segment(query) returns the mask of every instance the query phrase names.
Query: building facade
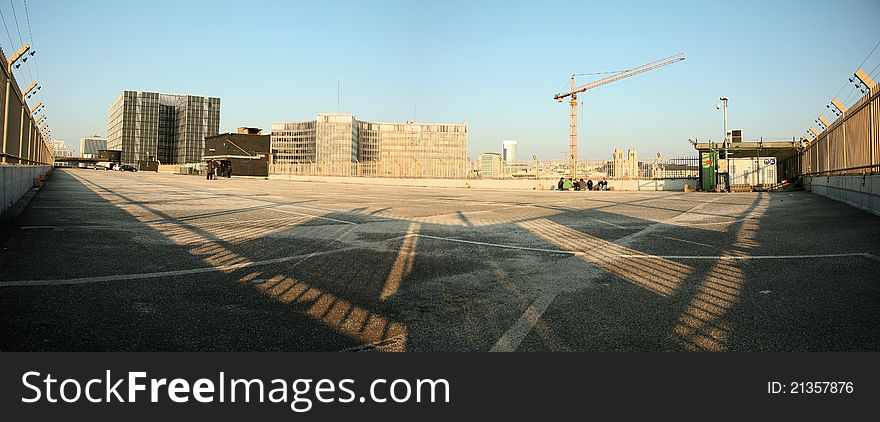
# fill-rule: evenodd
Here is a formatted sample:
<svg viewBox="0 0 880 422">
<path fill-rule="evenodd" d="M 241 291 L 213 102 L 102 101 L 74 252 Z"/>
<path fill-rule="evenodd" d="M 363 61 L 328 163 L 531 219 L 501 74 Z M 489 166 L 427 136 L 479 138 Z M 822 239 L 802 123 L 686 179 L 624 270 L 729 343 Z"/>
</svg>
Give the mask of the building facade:
<svg viewBox="0 0 880 422">
<path fill-rule="evenodd" d="M 221 162 L 229 171 L 231 176 L 255 176 L 264 177 L 268 176 L 268 159 L 270 147 L 270 135 L 262 135 L 262 130 L 258 128 L 240 127 L 236 133 L 226 133 L 205 137 L 204 161 L 213 160 Z"/>
<path fill-rule="evenodd" d="M 515 164 L 517 161 L 517 148 L 518 144 L 516 140 L 502 140 L 502 160 L 507 164 Z"/>
<path fill-rule="evenodd" d="M 478 159 L 480 167 L 480 178 L 499 178 L 504 176 L 504 171 L 503 158 L 502 154 L 491 152 L 487 152 L 479 155 Z"/>
<path fill-rule="evenodd" d="M 64 157 L 70 157 L 73 155 L 71 149 L 70 151 L 65 142 L 60 140 L 51 140 L 49 144 L 50 149 L 53 153 L 53 157 L 57 158 Z"/>
<path fill-rule="evenodd" d="M 204 137 L 219 134 L 220 116 L 220 99 L 215 97 L 154 93 L 156 92 L 123 91 L 110 107 L 108 114 L 108 126 L 107 149 L 122 151 L 122 161 L 130 163 L 157 160 L 163 164 L 176 164 L 201 162 L 204 150 Z"/>
<path fill-rule="evenodd" d="M 343 175 L 385 177 L 467 177 L 467 126 L 463 124 L 443 124 L 371 122 L 358 120 L 352 114 L 319 114 L 316 120 L 303 122 L 278 122 L 272 124 L 271 141 L 273 167 L 280 173 L 306 173 L 320 175 Z"/>
<path fill-rule="evenodd" d="M 97 157 L 99 150 L 107 149 L 107 138 L 96 135 L 91 136 L 80 138 L 80 156 L 84 158 L 92 158 Z"/>
<path fill-rule="evenodd" d="M 616 147 L 613 154 L 612 174 L 615 179 L 635 179 L 639 178 L 639 166 L 637 154 L 637 150 L 634 148 L 627 149 L 627 153 L 625 157 L 623 151 Z"/>
</svg>

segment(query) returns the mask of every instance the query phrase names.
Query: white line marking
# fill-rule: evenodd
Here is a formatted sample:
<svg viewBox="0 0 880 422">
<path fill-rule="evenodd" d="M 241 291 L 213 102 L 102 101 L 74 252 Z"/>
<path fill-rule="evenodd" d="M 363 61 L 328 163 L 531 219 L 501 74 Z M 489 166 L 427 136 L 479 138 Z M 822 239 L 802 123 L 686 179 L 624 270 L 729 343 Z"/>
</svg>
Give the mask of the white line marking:
<svg viewBox="0 0 880 422">
<path fill-rule="evenodd" d="M 224 271 L 282 263 L 297 260 L 305 260 L 313 257 L 354 250 L 363 246 L 350 246 L 342 248 L 265 260 L 247 262 L 236 264 L 179 270 L 145 273 L 115 275 L 66 279 L 42 280 L 0 281 L 0 288 L 4 287 L 41 286 L 74 285 L 112 281 L 137 280 L 142 279 L 161 278 Z M 387 241 L 401 239 L 402 237 L 388 239 Z"/>
<path fill-rule="evenodd" d="M 762 259 L 803 259 L 824 258 L 847 257 L 864 257 L 876 260 L 880 260 L 880 258 L 876 257 L 869 253 L 861 252 L 856 252 L 852 253 L 824 254 L 780 255 L 745 255 L 741 256 L 719 255 L 664 255 L 642 254 L 623 254 L 613 255 L 613 257 L 635 259 L 673 259 L 686 260 L 690 259 L 707 260 L 739 260 Z M 405 236 L 414 236 L 438 240 L 508 249 L 512 249 L 578 256 L 585 256 L 589 254 L 583 252 L 527 247 L 475 241 L 419 234 L 414 233 Z"/>
<path fill-rule="evenodd" d="M 497 340 L 491 351 L 515 351 L 524 339 L 533 328 L 546 310 L 549 305 L 562 290 L 560 289 L 553 289 L 538 298 L 521 316 L 508 331 Z M 702 202 L 675 216 L 665 221 L 657 222 L 650 225 L 636 232 L 615 241 L 613 243 L 625 245 L 642 235 L 652 232 L 658 227 L 664 224 L 669 224 L 695 210 L 723 198 L 719 196 L 707 202 Z"/>
<path fill-rule="evenodd" d="M 738 219 L 726 221 L 712 222 L 705 222 L 701 223 L 697 222 L 686 222 L 679 226 L 681 227 L 696 226 L 722 225 L 720 224 L 731 224 L 744 221 L 751 220 L 757 218 L 748 217 Z"/>
<path fill-rule="evenodd" d="M 92 206 L 33 206 L 30 208 L 37 209 L 94 209 L 98 210 L 101 209 L 101 204 L 96 204 Z"/>
<path fill-rule="evenodd" d="M 537 323 L 558 294 L 558 291 L 551 291 L 540 295 L 499 339 L 496 343 L 490 350 L 490 352 L 511 352 L 516 351 L 524 339 Z"/>
<path fill-rule="evenodd" d="M 336 219 L 328 217 L 324 217 L 311 214 L 303 213 L 277 208 L 275 208 L 274 211 L 285 213 L 311 217 L 319 219 L 327 220 L 345 224 L 354 225 L 358 225 L 359 223 Z"/>
<path fill-rule="evenodd" d="M 805 259 L 822 258 L 851 257 L 858 256 L 871 258 L 871 254 L 867 253 L 842 253 L 840 254 L 823 254 L 801 255 L 754 255 L 732 256 L 684 255 L 649 255 L 645 254 L 621 255 L 617 256 L 621 258 L 648 259 L 679 259 L 683 260 L 692 259 L 723 260 L 741 260 L 764 259 Z"/>
<path fill-rule="evenodd" d="M 537 248 L 500 244 L 474 241 L 452 238 L 433 236 L 421 234 L 410 234 L 410 236 L 415 236 L 432 239 L 461 243 L 471 244 L 501 248 L 510 249 L 525 250 L 543 252 L 560 254 L 577 255 L 579 254 L 579 252 L 551 249 Z"/>
<path fill-rule="evenodd" d="M 880 261 L 880 257 L 877 256 L 870 253 L 864 253 L 864 255 L 868 258 L 876 261 Z"/>
</svg>

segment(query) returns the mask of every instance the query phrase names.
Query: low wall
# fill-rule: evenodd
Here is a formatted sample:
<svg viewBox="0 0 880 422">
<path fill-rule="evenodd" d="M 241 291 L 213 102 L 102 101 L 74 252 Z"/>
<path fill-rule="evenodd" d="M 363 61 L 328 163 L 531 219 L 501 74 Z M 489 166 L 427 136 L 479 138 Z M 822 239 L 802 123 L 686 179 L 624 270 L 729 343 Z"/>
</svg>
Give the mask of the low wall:
<svg viewBox="0 0 880 422">
<path fill-rule="evenodd" d="M 489 189 L 530 190 L 548 190 L 556 187 L 558 179 L 527 180 L 511 179 L 421 179 L 350 177 L 282 175 L 274 174 L 268 176 L 269 180 L 284 180 L 310 182 L 339 183 L 343 181 L 349 184 L 359 184 L 401 186 L 440 187 Z M 608 180 L 609 186 L 615 190 L 630 191 L 682 191 L 687 183 L 694 191 L 700 182 L 696 179 L 660 179 L 656 180 Z"/>
<path fill-rule="evenodd" d="M 34 179 L 47 174 L 51 171 L 52 167 L 48 166 L 5 165 L 0 165 L 0 200 L 0 213 L 5 212 L 10 206 L 14 204 L 31 189 L 34 187 Z"/>
<path fill-rule="evenodd" d="M 806 188 L 814 193 L 843 202 L 854 207 L 859 208 L 880 216 L 880 175 L 842 175 L 840 176 L 816 176 L 806 177 L 804 181 Z"/>
<path fill-rule="evenodd" d="M 178 174 L 179 172 L 180 165 L 159 165 L 157 169 L 157 173 Z"/>
</svg>

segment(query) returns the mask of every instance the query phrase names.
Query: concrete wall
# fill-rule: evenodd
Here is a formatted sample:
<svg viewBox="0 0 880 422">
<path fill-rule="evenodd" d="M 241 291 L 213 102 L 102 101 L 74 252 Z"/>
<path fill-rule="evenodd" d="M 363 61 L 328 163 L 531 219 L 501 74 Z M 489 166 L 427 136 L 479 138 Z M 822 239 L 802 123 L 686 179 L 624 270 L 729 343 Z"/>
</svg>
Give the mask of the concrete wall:
<svg viewBox="0 0 880 422">
<path fill-rule="evenodd" d="M 34 186 L 34 179 L 46 174 L 51 170 L 51 166 L 34 166 L 2 165 L 0 168 L 0 201 L 0 213 L 4 212 L 17 201 Z"/>
<path fill-rule="evenodd" d="M 555 188 L 558 179 L 527 180 L 463 179 L 407 179 L 385 178 L 353 177 L 278 175 L 269 175 L 269 180 L 283 180 L 334 183 L 361 184 L 396 186 L 409 186 L 471 188 L 482 189 L 539 190 Z M 691 186 L 695 190 L 699 183 L 699 179 L 660 179 L 658 180 L 609 180 L 609 186 L 615 190 L 632 191 L 683 191 L 686 184 Z"/>
<path fill-rule="evenodd" d="M 846 203 L 854 207 L 859 208 L 880 216 L 880 175 L 852 176 L 841 176 L 818 176 L 806 177 L 804 181 L 807 189 L 817 194 Z"/>
</svg>

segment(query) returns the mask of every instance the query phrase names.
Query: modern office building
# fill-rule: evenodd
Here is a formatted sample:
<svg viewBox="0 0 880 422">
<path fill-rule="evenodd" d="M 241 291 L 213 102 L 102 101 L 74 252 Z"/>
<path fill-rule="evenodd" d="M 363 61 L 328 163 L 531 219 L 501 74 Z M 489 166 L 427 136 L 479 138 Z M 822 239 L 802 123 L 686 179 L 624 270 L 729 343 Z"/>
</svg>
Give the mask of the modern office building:
<svg viewBox="0 0 880 422">
<path fill-rule="evenodd" d="M 517 161 L 517 140 L 502 140 L 502 160 L 507 164 L 515 164 Z"/>
<path fill-rule="evenodd" d="M 123 91 L 109 108 L 107 148 L 122 151 L 122 162 L 132 163 L 157 160 L 163 164 L 179 164 L 200 162 L 203 156 L 205 136 L 218 135 L 220 122 L 220 99 L 215 97 L 154 93 L 156 92 Z"/>
<path fill-rule="evenodd" d="M 94 135 L 92 136 L 84 137 L 80 139 L 80 156 L 84 158 L 90 158 L 97 157 L 99 150 L 107 149 L 107 139 L 98 135 Z"/>
<path fill-rule="evenodd" d="M 392 177 L 465 177 L 467 172 L 467 126 L 463 124 L 430 124 L 410 122 L 400 123 L 372 122 L 358 120 L 352 114 L 319 114 L 316 120 L 303 122 L 278 122 L 272 124 L 271 141 L 273 167 L 280 173 L 298 173 Z"/>
<path fill-rule="evenodd" d="M 487 152 L 479 155 L 478 159 L 480 167 L 480 178 L 496 178 L 504 176 L 504 171 L 503 158 L 502 154 L 491 152 Z"/>
</svg>

